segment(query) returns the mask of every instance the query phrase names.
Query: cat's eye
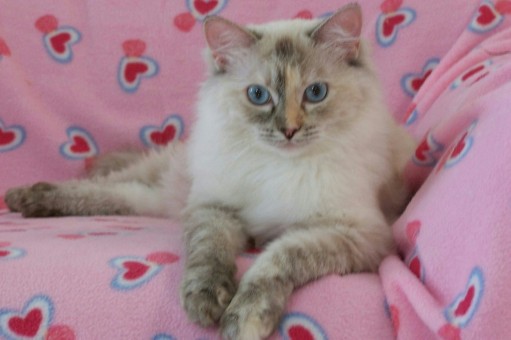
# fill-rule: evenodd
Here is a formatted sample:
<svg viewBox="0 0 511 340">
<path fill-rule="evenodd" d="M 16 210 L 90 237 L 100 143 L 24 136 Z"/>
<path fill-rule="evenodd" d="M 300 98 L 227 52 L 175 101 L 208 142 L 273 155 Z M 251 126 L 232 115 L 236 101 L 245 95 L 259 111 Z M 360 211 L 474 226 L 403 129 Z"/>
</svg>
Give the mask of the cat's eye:
<svg viewBox="0 0 511 340">
<path fill-rule="evenodd" d="M 314 83 L 309 86 L 305 89 L 304 96 L 304 100 L 311 103 L 316 103 L 320 102 L 326 98 L 328 91 L 328 89 L 327 84 L 319 82 L 318 83 Z"/>
<path fill-rule="evenodd" d="M 247 89 L 247 96 L 251 103 L 258 106 L 266 104 L 270 102 L 271 100 L 271 95 L 268 89 L 261 85 L 250 85 Z"/>
</svg>

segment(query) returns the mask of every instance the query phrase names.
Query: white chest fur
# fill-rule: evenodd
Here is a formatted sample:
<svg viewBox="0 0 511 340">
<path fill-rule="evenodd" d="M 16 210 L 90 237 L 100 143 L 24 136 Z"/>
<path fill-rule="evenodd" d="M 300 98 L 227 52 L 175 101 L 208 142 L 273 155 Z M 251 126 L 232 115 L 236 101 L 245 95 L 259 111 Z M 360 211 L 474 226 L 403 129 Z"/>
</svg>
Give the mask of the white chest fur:
<svg viewBox="0 0 511 340">
<path fill-rule="evenodd" d="M 268 152 L 250 148 L 245 152 L 235 153 L 223 150 L 221 144 L 209 144 L 208 152 L 202 152 L 200 157 L 192 157 L 192 170 L 194 179 L 190 199 L 191 204 L 210 203 L 214 202 L 238 209 L 241 217 L 247 222 L 247 232 L 256 238 L 265 239 L 275 237 L 290 225 L 321 217 L 339 218 L 377 210 L 374 185 L 381 179 L 372 178 L 374 174 L 353 158 L 339 152 L 331 151 L 312 156 L 291 158 Z M 342 159 L 350 159 L 349 164 Z"/>
<path fill-rule="evenodd" d="M 379 187 L 390 178 L 392 171 L 388 136 L 391 129 L 390 120 L 371 106 L 366 114 L 362 114 L 350 128 L 315 143 L 311 152 L 298 153 L 293 156 L 284 152 L 279 153 L 270 146 L 261 146 L 247 124 L 240 124 L 234 110 L 217 108 L 220 104 L 209 98 L 201 102 L 199 116 L 190 140 L 188 164 L 192 179 L 192 186 L 188 204 L 194 206 L 204 204 L 221 204 L 237 209 L 247 224 L 247 231 L 254 236 L 273 237 L 292 224 L 305 222 L 315 218 L 347 218 L 380 219 L 382 215 L 378 205 L 377 194 Z"/>
</svg>

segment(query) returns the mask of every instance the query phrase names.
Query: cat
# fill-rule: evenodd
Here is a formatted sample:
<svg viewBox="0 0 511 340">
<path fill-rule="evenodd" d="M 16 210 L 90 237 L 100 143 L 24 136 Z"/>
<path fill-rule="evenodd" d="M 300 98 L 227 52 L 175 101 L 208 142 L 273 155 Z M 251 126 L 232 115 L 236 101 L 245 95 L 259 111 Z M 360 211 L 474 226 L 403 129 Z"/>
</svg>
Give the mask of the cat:
<svg viewBox="0 0 511 340">
<path fill-rule="evenodd" d="M 393 120 L 385 107 L 366 43 L 361 37 L 362 15 L 358 4 L 352 2 L 324 20 L 297 19 L 243 27 L 220 17 L 210 17 L 205 20 L 204 31 L 208 47 L 206 57 L 210 72 L 199 93 L 197 117 L 188 143 L 173 144 L 162 150 L 141 154 L 130 152 L 106 155 L 96 161 L 89 179 L 54 184 L 44 183 L 9 190 L 5 198 L 9 208 L 28 217 L 41 216 L 124 214 L 179 217 L 183 221 L 186 262 L 181 291 L 182 304 L 191 320 L 203 326 L 220 323 L 222 337 L 229 339 L 260 339 L 269 336 L 277 326 L 288 299 L 294 289 L 327 274 L 344 274 L 366 271 L 375 271 L 383 258 L 395 250 L 390 226 L 405 206 L 410 194 L 403 180 L 403 168 L 414 148 L 414 142 Z M 235 258 L 251 240 L 265 249 L 237 285 Z"/>
</svg>

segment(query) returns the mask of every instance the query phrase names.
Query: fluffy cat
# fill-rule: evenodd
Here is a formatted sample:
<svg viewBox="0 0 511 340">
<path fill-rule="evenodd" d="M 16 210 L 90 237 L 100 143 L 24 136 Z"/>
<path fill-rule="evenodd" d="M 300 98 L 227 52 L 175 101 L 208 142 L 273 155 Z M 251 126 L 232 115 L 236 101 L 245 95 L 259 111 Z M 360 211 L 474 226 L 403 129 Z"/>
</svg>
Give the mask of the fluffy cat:
<svg viewBox="0 0 511 340">
<path fill-rule="evenodd" d="M 114 154 L 99 159 L 90 179 L 53 184 L 41 183 L 8 191 L 6 201 L 11 210 L 20 211 L 26 216 L 90 215 L 99 214 L 137 214 L 182 217 L 187 256 L 181 294 L 183 305 L 190 319 L 204 327 L 220 322 L 222 337 L 229 339 L 258 339 L 268 337 L 276 327 L 293 289 L 327 274 L 342 274 L 376 270 L 383 257 L 394 250 L 390 224 L 406 204 L 408 193 L 401 177 L 404 164 L 413 150 L 413 142 L 395 123 L 385 108 L 366 45 L 360 38 L 362 22 L 361 12 L 358 4 L 349 4 L 325 20 L 294 20 L 242 27 L 219 17 L 208 18 L 204 25 L 208 49 L 207 56 L 210 72 L 199 94 L 198 117 L 187 145 L 178 144 L 140 156 L 134 153 Z M 235 259 L 250 239 L 267 247 L 237 285 Z"/>
</svg>

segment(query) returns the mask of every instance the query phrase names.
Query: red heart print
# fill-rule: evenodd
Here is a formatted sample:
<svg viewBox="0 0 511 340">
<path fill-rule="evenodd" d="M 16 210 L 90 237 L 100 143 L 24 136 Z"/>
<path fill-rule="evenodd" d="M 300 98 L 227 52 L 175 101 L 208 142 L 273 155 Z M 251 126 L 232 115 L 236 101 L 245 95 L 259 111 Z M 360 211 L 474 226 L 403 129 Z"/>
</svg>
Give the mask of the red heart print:
<svg viewBox="0 0 511 340">
<path fill-rule="evenodd" d="M 73 330 L 69 326 L 65 325 L 52 325 L 48 330 L 46 335 L 45 340 L 76 340 L 76 336 Z"/>
<path fill-rule="evenodd" d="M 462 136 L 457 144 L 451 153 L 450 157 L 453 158 L 457 157 L 465 148 L 466 145 L 465 140 L 468 134 L 468 132 L 465 132 L 463 136 Z"/>
<path fill-rule="evenodd" d="M 41 17 L 36 21 L 35 25 L 38 30 L 46 34 L 51 32 L 57 29 L 58 27 L 58 22 L 55 16 L 54 16 L 50 14 Z"/>
<path fill-rule="evenodd" d="M 64 53 L 66 50 L 66 43 L 67 43 L 71 40 L 71 36 L 70 34 L 66 32 L 62 32 L 62 33 L 56 35 L 52 37 L 51 37 L 50 41 L 53 48 L 57 53 Z"/>
<path fill-rule="evenodd" d="M 303 10 L 299 12 L 292 18 L 310 19 L 314 18 L 313 17 L 313 14 L 308 10 Z"/>
<path fill-rule="evenodd" d="M 404 0 L 386 0 L 381 4 L 380 9 L 381 9 L 383 13 L 389 13 L 397 11 L 401 6 L 403 1 Z"/>
<path fill-rule="evenodd" d="M 389 308 L 391 318 L 395 335 L 397 335 L 397 334 L 399 330 L 400 324 L 399 309 L 394 305 L 390 305 Z"/>
<path fill-rule="evenodd" d="M 179 256 L 175 254 L 168 252 L 156 252 L 149 254 L 146 258 L 146 260 L 160 265 L 164 265 L 173 263 L 179 260 Z"/>
<path fill-rule="evenodd" d="M 309 330 L 304 327 L 300 325 L 295 325 L 291 327 L 290 327 L 288 331 L 289 338 L 292 340 L 314 340 L 314 337 Z"/>
<path fill-rule="evenodd" d="M 0 258 L 2 257 L 6 257 L 10 255 L 10 251 L 2 250 L 0 250 Z"/>
<path fill-rule="evenodd" d="M 87 141 L 82 137 L 78 136 L 74 136 L 73 139 L 74 143 L 71 147 L 70 149 L 75 153 L 85 153 L 90 151 L 90 146 L 89 146 Z"/>
<path fill-rule="evenodd" d="M 12 317 L 8 322 L 9 329 L 14 333 L 21 336 L 28 337 L 32 337 L 36 335 L 38 331 L 42 321 L 43 317 L 42 313 L 40 309 L 34 309 L 29 311 L 24 318 L 20 317 Z"/>
<path fill-rule="evenodd" d="M 484 289 L 484 274 L 480 267 L 475 266 L 472 270 L 468 280 L 468 283 L 463 293 L 457 295 L 453 302 L 448 305 L 444 312 L 444 315 L 449 324 L 453 325 L 458 328 L 464 328 L 470 323 L 477 311 L 479 303 L 481 300 Z"/>
<path fill-rule="evenodd" d="M 0 55 L 8 56 L 12 55 L 11 54 L 10 50 L 5 41 L 1 38 L 0 39 Z"/>
<path fill-rule="evenodd" d="M 419 166 L 427 166 L 427 167 L 436 165 L 437 159 L 437 153 L 443 149 L 443 145 L 436 142 L 431 132 L 429 132 L 420 143 L 415 152 L 412 159 L 415 164 Z"/>
<path fill-rule="evenodd" d="M 418 257 L 414 257 L 411 261 L 409 265 L 409 267 L 412 272 L 417 278 L 421 279 L 421 263 L 419 258 Z"/>
<path fill-rule="evenodd" d="M 195 0 L 194 3 L 194 5 L 198 12 L 202 14 L 203 15 L 205 15 L 214 9 L 215 9 L 218 4 L 218 1 L 212 0 L 214 1 Z"/>
<path fill-rule="evenodd" d="M 188 12 L 184 13 L 182 13 L 178 15 L 174 18 L 174 25 L 179 29 L 184 32 L 188 32 L 192 29 L 195 24 L 196 20 L 193 16 L 193 15 Z"/>
<path fill-rule="evenodd" d="M 148 66 L 144 63 L 140 62 L 131 62 L 126 65 L 126 67 L 124 73 L 125 78 L 129 83 L 133 83 L 137 78 L 138 75 L 144 73 L 148 70 Z"/>
<path fill-rule="evenodd" d="M 422 77 L 418 77 L 412 80 L 411 85 L 413 89 L 417 92 L 418 92 L 421 87 L 426 80 L 430 75 L 432 72 L 432 70 L 428 70 Z"/>
<path fill-rule="evenodd" d="M 472 304 L 475 294 L 475 288 L 474 286 L 470 286 L 464 298 L 458 305 L 458 306 L 454 312 L 454 315 L 458 317 L 459 316 L 464 316 L 470 308 Z"/>
<path fill-rule="evenodd" d="M 472 76 L 485 69 L 485 65 L 481 65 L 479 66 L 474 68 L 465 73 L 462 77 L 462 81 L 465 81 Z"/>
<path fill-rule="evenodd" d="M 492 23 L 496 18 L 496 16 L 492 10 L 488 5 L 484 4 L 479 7 L 479 14 L 476 20 L 480 25 L 487 25 Z"/>
<path fill-rule="evenodd" d="M 184 123 L 181 117 L 177 114 L 172 114 L 166 118 L 164 122 L 160 126 L 148 125 L 141 128 L 140 135 L 143 143 L 147 146 L 152 148 L 156 147 L 160 147 L 179 139 L 183 133 L 184 127 Z"/>
<path fill-rule="evenodd" d="M 8 145 L 14 141 L 15 137 L 16 137 L 14 132 L 8 131 L 3 131 L 0 127 L 0 146 L 3 145 Z"/>
<path fill-rule="evenodd" d="M 173 125 L 169 125 L 167 126 L 166 126 L 163 132 L 155 131 L 150 134 L 151 141 L 155 144 L 158 145 L 165 145 L 169 143 L 169 142 L 173 140 L 176 134 L 176 129 Z"/>
<path fill-rule="evenodd" d="M 65 157 L 71 159 L 78 160 L 82 160 L 89 157 L 95 156 L 98 152 L 98 148 L 94 140 L 89 132 L 80 127 L 74 126 L 70 126 L 66 131 L 68 137 L 68 141 L 60 146 L 60 153 Z"/>
<path fill-rule="evenodd" d="M 427 138 L 425 138 L 417 148 L 415 152 L 415 157 L 420 161 L 426 161 L 427 159 L 427 154 L 430 150 Z"/>
<path fill-rule="evenodd" d="M 137 39 L 133 40 L 126 40 L 122 45 L 124 51 L 126 55 L 126 56 L 133 57 L 140 57 L 144 53 L 146 48 L 146 44 L 144 41 Z"/>
<path fill-rule="evenodd" d="M 460 329 L 450 324 L 446 324 L 440 328 L 438 332 L 438 335 L 444 340 L 461 340 Z"/>
<path fill-rule="evenodd" d="M 383 23 L 383 35 L 386 37 L 392 36 L 394 32 L 396 27 L 397 26 L 403 23 L 406 19 L 404 15 L 402 14 L 397 14 L 397 15 L 386 17 Z"/>
<path fill-rule="evenodd" d="M 495 5 L 495 9 L 501 14 L 511 14 L 511 1 L 501 0 L 502 1 L 498 1 Z"/>
<path fill-rule="evenodd" d="M 149 270 L 149 266 L 145 264 L 139 262 L 133 261 L 127 261 L 123 263 L 123 267 L 127 269 L 128 270 L 124 273 L 123 278 L 127 280 L 134 280 L 138 279 L 143 276 Z"/>
<path fill-rule="evenodd" d="M 471 69 L 470 69 L 462 75 L 460 80 L 456 80 L 454 84 L 452 85 L 456 87 L 459 86 L 459 82 L 466 82 L 471 78 L 476 78 L 471 82 L 470 86 L 476 83 L 487 76 L 490 72 L 488 67 L 491 63 L 486 62 L 484 63 L 476 66 Z"/>
</svg>

